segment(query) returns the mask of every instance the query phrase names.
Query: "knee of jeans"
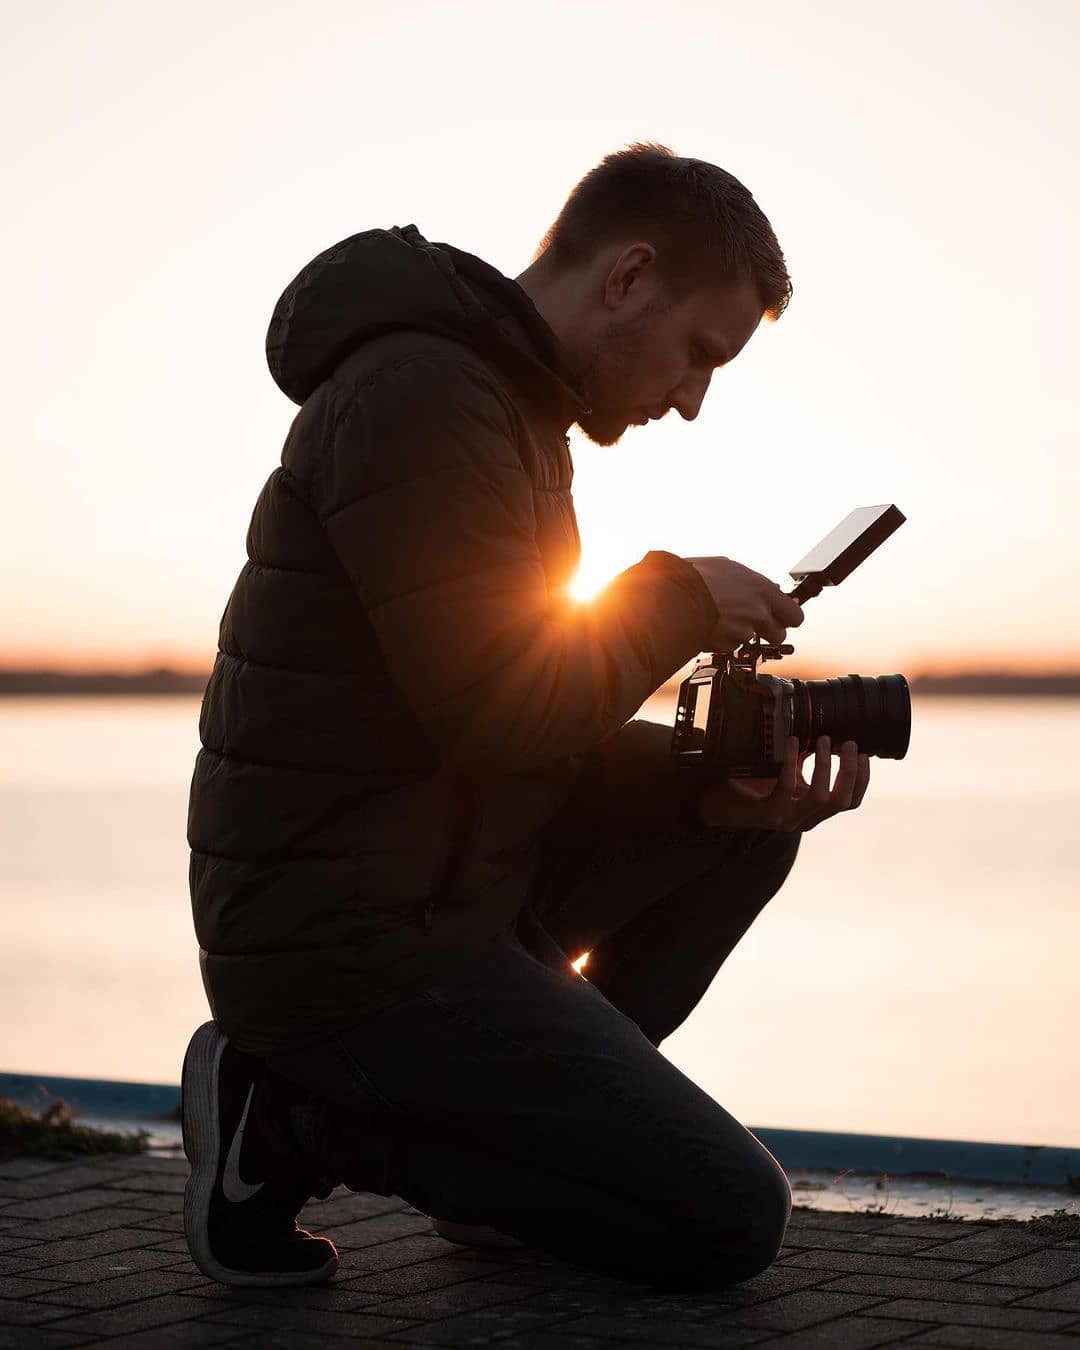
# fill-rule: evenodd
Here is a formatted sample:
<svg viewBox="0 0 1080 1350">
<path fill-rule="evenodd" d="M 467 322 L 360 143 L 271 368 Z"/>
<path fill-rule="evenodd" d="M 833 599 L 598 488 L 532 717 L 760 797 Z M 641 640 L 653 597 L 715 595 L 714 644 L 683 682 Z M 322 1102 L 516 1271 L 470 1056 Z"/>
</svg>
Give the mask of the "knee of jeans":
<svg viewBox="0 0 1080 1350">
<path fill-rule="evenodd" d="M 700 1290 L 723 1287 L 749 1279 L 771 1266 L 782 1246 L 792 1207 L 792 1193 L 785 1173 L 769 1152 L 762 1148 L 762 1156 L 756 1156 L 746 1170 L 736 1203 L 730 1194 L 715 1195 L 707 1220 L 676 1249 L 671 1250 L 663 1268 L 657 1271 L 657 1284 L 666 1289 Z"/>
</svg>

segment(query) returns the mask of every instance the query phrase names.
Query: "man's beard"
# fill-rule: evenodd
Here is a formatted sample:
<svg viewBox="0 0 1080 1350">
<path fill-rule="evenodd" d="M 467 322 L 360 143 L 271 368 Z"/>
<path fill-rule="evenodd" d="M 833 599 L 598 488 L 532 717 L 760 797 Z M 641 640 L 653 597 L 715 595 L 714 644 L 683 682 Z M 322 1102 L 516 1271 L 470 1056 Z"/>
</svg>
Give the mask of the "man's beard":
<svg viewBox="0 0 1080 1350">
<path fill-rule="evenodd" d="M 582 380 L 590 411 L 577 419 L 577 425 L 594 444 L 608 448 L 617 443 L 634 417 L 640 382 L 639 372 L 642 368 L 648 330 L 662 306 L 655 302 L 629 323 L 610 323 L 595 346 L 588 351 L 581 363 Z"/>
</svg>

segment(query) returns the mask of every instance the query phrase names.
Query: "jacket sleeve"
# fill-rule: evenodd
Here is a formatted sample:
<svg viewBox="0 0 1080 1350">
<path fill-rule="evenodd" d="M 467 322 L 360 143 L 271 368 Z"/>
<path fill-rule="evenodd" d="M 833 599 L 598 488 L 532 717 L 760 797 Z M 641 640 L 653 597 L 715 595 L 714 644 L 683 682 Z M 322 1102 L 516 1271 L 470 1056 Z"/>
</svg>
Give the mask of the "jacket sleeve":
<svg viewBox="0 0 1080 1350">
<path fill-rule="evenodd" d="M 388 669 L 445 767 L 511 772 L 584 751 L 618 729 L 653 691 L 707 645 L 716 610 L 709 591 L 693 565 L 668 552 L 654 551 L 620 574 L 589 604 L 549 591 L 535 535 L 534 489 L 515 447 L 512 410 L 501 391 L 481 371 L 446 358 L 423 356 L 389 367 L 352 394 L 333 426 L 311 485 L 313 505 L 337 555 L 367 610 Z"/>
</svg>

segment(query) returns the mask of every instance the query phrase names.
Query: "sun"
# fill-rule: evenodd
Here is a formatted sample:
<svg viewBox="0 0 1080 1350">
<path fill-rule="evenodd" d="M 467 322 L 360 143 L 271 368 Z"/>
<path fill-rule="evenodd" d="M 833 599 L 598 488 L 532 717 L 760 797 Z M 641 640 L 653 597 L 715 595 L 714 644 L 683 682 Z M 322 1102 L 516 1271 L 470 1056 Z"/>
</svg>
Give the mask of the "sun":
<svg viewBox="0 0 1080 1350">
<path fill-rule="evenodd" d="M 617 569 L 600 561 L 596 561 L 589 564 L 583 564 L 574 579 L 568 587 L 568 592 L 573 599 L 580 603 L 585 603 L 593 599 L 605 587 L 615 574 Z"/>
</svg>

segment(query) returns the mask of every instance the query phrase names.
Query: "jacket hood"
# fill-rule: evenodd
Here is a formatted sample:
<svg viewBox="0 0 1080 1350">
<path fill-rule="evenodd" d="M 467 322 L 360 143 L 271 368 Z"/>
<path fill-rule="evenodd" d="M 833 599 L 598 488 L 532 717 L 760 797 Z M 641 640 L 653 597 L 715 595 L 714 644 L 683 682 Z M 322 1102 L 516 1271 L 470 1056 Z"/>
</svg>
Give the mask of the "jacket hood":
<svg viewBox="0 0 1080 1350">
<path fill-rule="evenodd" d="M 363 231 L 335 244 L 310 261 L 284 290 L 274 309 L 266 339 L 267 362 L 275 382 L 292 401 L 300 405 L 354 348 L 375 336 L 402 329 L 427 331 L 467 343 L 549 407 L 565 428 L 587 409 L 580 375 L 565 348 L 522 288 L 487 262 L 447 244 L 427 242 L 415 225 Z"/>
</svg>

